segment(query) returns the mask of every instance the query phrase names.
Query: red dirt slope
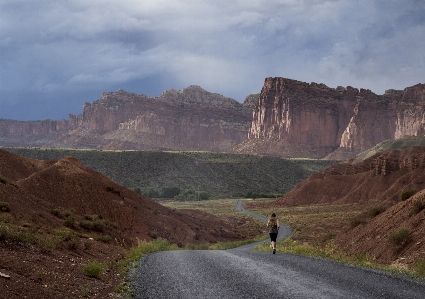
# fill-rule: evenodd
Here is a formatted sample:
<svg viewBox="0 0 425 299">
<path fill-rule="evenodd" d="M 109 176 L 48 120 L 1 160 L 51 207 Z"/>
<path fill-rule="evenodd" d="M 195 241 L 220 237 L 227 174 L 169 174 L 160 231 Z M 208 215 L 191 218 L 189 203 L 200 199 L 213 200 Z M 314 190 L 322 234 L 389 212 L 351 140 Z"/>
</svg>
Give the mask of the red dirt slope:
<svg viewBox="0 0 425 299">
<path fill-rule="evenodd" d="M 396 263 L 412 266 L 420 260 L 425 260 L 425 189 L 405 201 L 398 203 L 379 215 L 345 233 L 339 235 L 335 240 L 338 245 L 347 253 L 355 256 L 364 253 L 373 259 L 386 264 Z M 392 239 L 391 235 L 394 237 L 400 234 L 397 239 Z M 401 234 L 402 229 L 405 233 Z"/>
<path fill-rule="evenodd" d="M 425 147 L 413 147 L 401 150 L 396 150 L 379 153 L 359 163 L 352 164 L 348 161 L 344 163 L 334 165 L 322 171 L 312 175 L 309 178 L 298 185 L 289 193 L 278 200 L 279 204 L 292 205 L 320 204 L 325 203 L 365 203 L 372 202 L 383 203 L 389 205 L 396 203 L 400 200 L 400 195 L 404 190 L 413 189 L 419 191 L 425 188 Z"/>
<path fill-rule="evenodd" d="M 425 147 L 413 147 L 404 149 L 382 152 L 375 155 L 359 163 L 353 164 L 349 161 L 335 165 L 311 176 L 282 198 L 277 199 L 274 205 L 303 205 L 328 203 L 339 204 L 359 204 L 363 206 L 365 211 L 369 209 L 386 207 L 385 211 L 375 216 L 364 215 L 363 220 L 356 227 L 340 232 L 334 240 L 345 253 L 355 256 L 364 255 L 382 264 L 398 263 L 404 267 L 412 267 L 420 260 L 425 260 Z M 417 192 L 414 196 L 407 200 L 403 201 L 401 195 L 405 190 L 413 190 Z"/>
<path fill-rule="evenodd" d="M 138 240 L 151 240 L 155 238 L 163 238 L 179 245 L 209 243 L 242 239 L 247 237 L 243 233 L 235 231 L 234 225 L 223 219 L 199 211 L 170 209 L 119 185 L 103 175 L 88 168 L 72 157 L 66 157 L 58 161 L 41 161 L 25 158 L 0 150 L 0 205 L 7 205 L 10 211 L 0 211 L 0 272 L 9 275 L 10 279 L 0 277 L 1 292 L 0 298 L 74 298 L 91 297 L 96 294 L 105 299 L 107 292 L 113 292 L 115 283 L 119 277 L 115 270 L 110 270 L 99 279 L 91 278 L 84 274 L 81 266 L 91 260 L 98 260 L 112 265 L 123 257 L 124 249 L 136 244 Z M 32 242 L 20 242 L 21 234 L 40 236 L 46 240 L 66 230 L 75 232 L 78 237 L 77 243 L 57 248 L 42 247 Z M 92 228 L 82 225 L 90 216 L 98 220 L 99 227 Z M 17 233 L 16 237 L 6 237 L 13 230 Z M 67 216 L 59 217 L 54 215 L 54 211 L 61 214 Z M 91 239 L 92 234 L 103 237 Z"/>
</svg>

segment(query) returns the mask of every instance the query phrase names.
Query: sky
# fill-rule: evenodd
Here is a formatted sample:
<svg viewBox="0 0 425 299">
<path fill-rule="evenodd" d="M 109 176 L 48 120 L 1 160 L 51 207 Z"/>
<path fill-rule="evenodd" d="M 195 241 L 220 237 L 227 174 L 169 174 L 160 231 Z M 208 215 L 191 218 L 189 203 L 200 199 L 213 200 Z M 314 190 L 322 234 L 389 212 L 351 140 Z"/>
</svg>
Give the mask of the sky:
<svg viewBox="0 0 425 299">
<path fill-rule="evenodd" d="M 69 114 L 82 114 L 84 103 L 98 100 L 103 92 L 123 90 L 155 97 L 170 88 L 180 90 L 191 85 L 198 85 L 210 92 L 218 93 L 242 102 L 247 95 L 260 92 L 266 77 L 283 77 L 306 82 L 323 83 L 330 87 L 347 86 L 369 89 L 380 95 L 388 89 L 399 89 L 425 82 L 425 0 L 172 0 L 0 0 L 0 118 L 19 120 L 68 119 Z"/>
</svg>

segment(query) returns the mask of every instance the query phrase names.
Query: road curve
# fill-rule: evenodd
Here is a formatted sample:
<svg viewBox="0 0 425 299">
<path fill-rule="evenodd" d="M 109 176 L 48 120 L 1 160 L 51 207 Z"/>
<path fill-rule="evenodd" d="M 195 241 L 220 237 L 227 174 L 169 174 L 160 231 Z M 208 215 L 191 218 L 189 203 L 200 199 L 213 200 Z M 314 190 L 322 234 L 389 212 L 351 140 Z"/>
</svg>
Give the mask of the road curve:
<svg viewBox="0 0 425 299">
<path fill-rule="evenodd" d="M 355 267 L 327 260 L 296 255 L 278 253 L 274 255 L 269 252 L 255 252 L 249 247 L 244 246 L 239 248 L 229 250 L 205 251 L 174 251 L 158 252 L 144 256 L 139 262 L 139 266 L 132 269 L 130 275 L 135 294 L 134 298 L 183 298 L 187 299 L 194 298 L 291 298 L 366 298 L 370 299 L 381 298 L 425 299 L 425 283 L 405 277 L 391 275 L 385 272 Z"/>
</svg>

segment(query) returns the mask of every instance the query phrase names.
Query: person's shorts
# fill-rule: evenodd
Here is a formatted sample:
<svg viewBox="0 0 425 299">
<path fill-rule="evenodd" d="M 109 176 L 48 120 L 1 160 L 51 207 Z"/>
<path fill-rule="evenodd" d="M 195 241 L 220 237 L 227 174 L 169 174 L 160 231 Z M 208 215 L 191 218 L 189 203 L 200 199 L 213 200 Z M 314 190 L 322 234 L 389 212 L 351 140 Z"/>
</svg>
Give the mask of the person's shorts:
<svg viewBox="0 0 425 299">
<path fill-rule="evenodd" d="M 275 233 L 269 233 L 271 241 L 272 242 L 276 242 L 277 236 L 279 234 Z"/>
</svg>

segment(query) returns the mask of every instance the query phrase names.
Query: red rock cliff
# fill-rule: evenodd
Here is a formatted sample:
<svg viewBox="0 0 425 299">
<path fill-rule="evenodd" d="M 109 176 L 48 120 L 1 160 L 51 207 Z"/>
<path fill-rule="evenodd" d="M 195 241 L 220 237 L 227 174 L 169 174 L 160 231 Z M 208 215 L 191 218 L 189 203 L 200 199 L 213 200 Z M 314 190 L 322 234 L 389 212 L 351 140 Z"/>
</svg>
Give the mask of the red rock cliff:
<svg viewBox="0 0 425 299">
<path fill-rule="evenodd" d="M 384 140 L 401 138 L 406 135 L 419 135 L 424 133 L 425 121 L 425 84 L 419 84 L 401 91 L 389 90 L 383 95 L 377 95 L 369 90 L 339 87 L 335 89 L 327 87 L 323 84 L 308 83 L 282 78 L 267 78 L 265 82 L 253 112 L 253 119 L 249 135 L 249 139 L 234 150 L 241 152 L 256 152 L 260 147 L 262 152 L 281 156 L 304 156 L 318 158 L 328 157 L 338 159 L 344 159 L 367 149 Z"/>
<path fill-rule="evenodd" d="M 165 149 L 225 151 L 246 139 L 251 121 L 250 109 L 234 100 L 216 94 L 210 93 L 197 86 L 191 86 L 181 91 L 170 90 L 163 93 L 160 97 L 154 98 L 122 91 L 103 93 L 99 100 L 85 105 L 83 114 L 78 128 L 49 143 L 48 146 L 61 147 L 67 146 L 112 149 L 159 150 Z"/>
</svg>

